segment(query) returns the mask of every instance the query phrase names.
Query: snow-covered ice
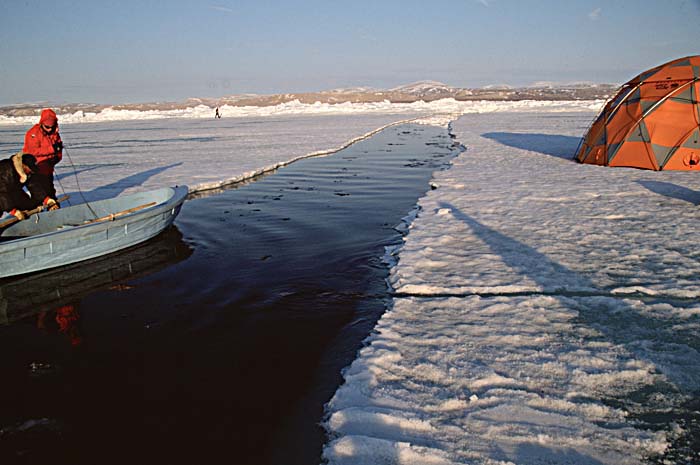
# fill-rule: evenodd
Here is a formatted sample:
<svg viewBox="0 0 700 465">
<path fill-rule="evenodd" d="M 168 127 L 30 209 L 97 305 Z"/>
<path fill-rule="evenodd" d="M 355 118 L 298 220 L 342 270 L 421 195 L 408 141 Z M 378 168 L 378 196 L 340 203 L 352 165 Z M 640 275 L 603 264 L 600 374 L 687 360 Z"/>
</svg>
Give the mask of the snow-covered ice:
<svg viewBox="0 0 700 465">
<path fill-rule="evenodd" d="M 244 179 L 304 157 L 333 152 L 388 125 L 419 118 L 423 124 L 450 125 L 457 141 L 467 148 L 447 170 L 436 173 L 415 217 L 410 217 L 404 244 L 390 253 L 393 302 L 353 364 L 344 373 L 345 381 L 328 405 L 325 424 L 330 436 L 323 455 L 332 464 L 543 464 L 636 464 L 667 450 L 688 426 L 673 416 L 700 390 L 700 304 L 700 265 L 695 233 L 700 215 L 700 180 L 696 173 L 648 171 L 580 165 L 569 160 L 602 102 L 457 102 L 453 100 L 413 105 L 366 104 L 338 106 L 291 104 L 213 120 L 210 109 L 151 114 L 60 115 L 68 156 L 56 169 L 62 188 L 80 201 L 73 166 L 87 200 L 182 183 L 201 191 Z M 21 147 L 21 138 L 33 119 L 16 119 L 0 125 L 0 149 L 8 156 Z M 650 426 L 654 412 L 664 412 L 666 420 Z"/>
<path fill-rule="evenodd" d="M 409 104 L 374 103 L 350 104 L 303 104 L 294 102 L 270 107 L 232 107 L 223 109 L 224 119 L 213 119 L 213 109 L 203 106 L 183 110 L 133 111 L 107 109 L 97 114 L 59 114 L 59 123 L 66 150 L 63 161 L 56 166 L 57 188 L 78 202 L 103 199 L 126 193 L 173 185 L 188 185 L 191 191 L 207 190 L 254 177 L 306 157 L 333 153 L 356 141 L 370 136 L 388 125 L 419 119 L 424 124 L 446 125 L 460 114 L 469 113 L 530 111 L 541 108 L 546 111 L 584 111 L 602 106 L 602 102 L 534 102 L 458 102 L 452 98 L 428 103 L 420 102 Z M 6 158 L 22 148 L 24 132 L 38 121 L 36 117 L 0 117 L 0 149 Z"/>
<path fill-rule="evenodd" d="M 64 124 L 61 118 L 61 134 L 66 147 L 63 161 L 56 166 L 56 186 L 59 192 L 65 191 L 71 198 L 79 203 L 113 197 L 117 195 L 172 185 L 188 185 L 191 192 L 213 189 L 270 171 L 302 158 L 334 152 L 391 124 L 421 116 L 417 114 L 314 115 L 248 118 L 225 118 L 220 120 L 192 118 L 179 118 L 83 124 Z M 21 149 L 25 127 L 7 127 L 0 127 L 0 146 L 6 157 Z"/>
<path fill-rule="evenodd" d="M 384 463 L 567 464 L 636 464 L 665 451 L 674 438 L 684 433 L 683 426 L 671 421 L 656 430 L 638 420 L 657 411 L 673 411 L 700 390 L 699 324 L 700 266 L 695 233 L 700 216 L 700 178 L 692 172 L 659 172 L 580 165 L 570 159 L 594 114 L 530 113 L 464 115 L 452 125 L 457 140 L 467 147 L 448 170 L 435 173 L 432 189 L 420 201 L 420 211 L 410 227 L 389 280 L 397 295 L 353 364 L 344 373 L 345 381 L 328 405 L 326 426 L 332 438 L 323 452 L 330 464 L 371 464 L 383 456 Z"/>
</svg>

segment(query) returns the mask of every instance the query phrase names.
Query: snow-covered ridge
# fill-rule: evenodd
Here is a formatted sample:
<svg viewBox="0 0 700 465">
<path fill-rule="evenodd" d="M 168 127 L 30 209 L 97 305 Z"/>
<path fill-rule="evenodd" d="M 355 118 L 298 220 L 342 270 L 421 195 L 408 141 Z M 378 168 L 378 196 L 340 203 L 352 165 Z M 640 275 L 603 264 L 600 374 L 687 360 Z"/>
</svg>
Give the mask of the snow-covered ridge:
<svg viewBox="0 0 700 465">
<path fill-rule="evenodd" d="M 422 100 L 409 103 L 392 103 L 388 99 L 380 102 L 342 103 L 303 103 L 298 100 L 282 103 L 272 106 L 244 106 L 224 105 L 218 108 L 223 118 L 262 117 L 286 115 L 306 115 L 379 114 L 383 113 L 406 114 L 424 113 L 428 115 L 449 115 L 453 117 L 469 113 L 488 113 L 502 111 L 538 111 L 544 109 L 551 111 L 585 111 L 598 110 L 604 103 L 604 99 L 575 101 L 559 100 L 555 101 L 541 100 L 495 101 L 488 100 L 466 101 L 458 101 L 452 97 L 428 102 Z M 108 107 L 98 111 L 80 110 L 73 112 L 59 112 L 59 120 L 60 124 L 85 123 L 172 118 L 213 118 L 215 109 L 203 104 L 199 104 L 186 108 L 173 108 L 166 106 L 162 108 L 145 110 L 119 109 Z M 32 125 L 38 121 L 37 116 L 12 116 L 0 115 L 0 125 Z"/>
<path fill-rule="evenodd" d="M 596 85 L 574 84 L 569 85 L 549 83 L 518 88 L 507 86 L 492 86 L 480 88 L 463 88 L 453 87 L 437 81 L 421 81 L 385 90 L 363 87 L 340 88 L 316 92 L 292 93 L 262 95 L 258 94 L 238 94 L 219 97 L 195 97 L 176 102 L 156 102 L 113 104 L 80 103 L 52 104 L 45 102 L 28 103 L 0 106 L 0 125 L 3 118 L 38 117 L 43 107 L 52 107 L 60 114 L 99 114 L 106 111 L 161 112 L 169 111 L 194 112 L 200 107 L 206 116 L 213 115 L 215 108 L 230 107 L 239 108 L 259 107 L 263 108 L 297 104 L 311 105 L 368 104 L 372 105 L 425 103 L 446 99 L 453 99 L 461 102 L 544 100 L 564 101 L 568 100 L 575 101 L 607 99 L 614 90 L 614 86 L 604 84 Z M 272 110 L 262 108 L 263 115 Z M 248 116 L 251 111 L 242 111 Z"/>
<path fill-rule="evenodd" d="M 400 92 L 417 95 L 434 94 L 445 92 L 456 92 L 456 89 L 438 81 L 420 81 L 418 82 L 401 86 L 390 89 L 391 92 Z"/>
</svg>

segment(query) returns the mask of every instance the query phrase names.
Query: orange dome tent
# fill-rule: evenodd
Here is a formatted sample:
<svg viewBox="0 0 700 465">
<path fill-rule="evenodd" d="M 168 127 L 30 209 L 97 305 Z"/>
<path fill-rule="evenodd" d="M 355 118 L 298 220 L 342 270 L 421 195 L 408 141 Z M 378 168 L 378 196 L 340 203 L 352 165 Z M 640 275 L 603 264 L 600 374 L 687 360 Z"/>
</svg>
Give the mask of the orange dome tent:
<svg viewBox="0 0 700 465">
<path fill-rule="evenodd" d="M 579 147 L 575 158 L 580 162 L 599 165 L 633 167 L 655 170 L 700 170 L 700 54 L 675 60 L 642 73 L 622 86 L 614 97 L 606 103 L 602 111 L 594 121 Z"/>
</svg>

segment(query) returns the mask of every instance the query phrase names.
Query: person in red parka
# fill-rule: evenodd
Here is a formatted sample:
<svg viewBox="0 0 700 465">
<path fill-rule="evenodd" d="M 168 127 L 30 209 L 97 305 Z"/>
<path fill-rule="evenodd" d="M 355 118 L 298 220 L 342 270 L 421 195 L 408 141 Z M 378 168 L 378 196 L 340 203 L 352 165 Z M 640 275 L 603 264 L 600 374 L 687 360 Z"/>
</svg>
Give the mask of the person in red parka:
<svg viewBox="0 0 700 465">
<path fill-rule="evenodd" d="M 27 186 L 33 198 L 41 199 L 44 206 L 49 210 L 59 209 L 54 184 L 54 167 L 62 158 L 63 145 L 59 133 L 56 113 L 51 109 L 43 109 L 38 123 L 28 130 L 25 136 L 23 153 L 33 155 L 37 162 L 37 171 L 30 179 Z"/>
</svg>

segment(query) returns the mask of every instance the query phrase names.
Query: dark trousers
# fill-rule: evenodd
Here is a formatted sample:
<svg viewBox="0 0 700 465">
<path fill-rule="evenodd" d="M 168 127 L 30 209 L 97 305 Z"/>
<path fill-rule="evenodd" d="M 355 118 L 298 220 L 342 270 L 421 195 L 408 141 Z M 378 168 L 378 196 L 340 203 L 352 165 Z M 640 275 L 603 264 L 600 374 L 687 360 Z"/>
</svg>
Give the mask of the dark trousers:
<svg viewBox="0 0 700 465">
<path fill-rule="evenodd" d="M 17 189 L 6 192 L 0 192 L 0 214 L 3 212 L 9 212 L 13 209 L 26 210 L 31 210 L 42 204 L 42 199 L 37 200 L 30 197 L 27 193 L 22 190 L 15 190 Z"/>
</svg>

